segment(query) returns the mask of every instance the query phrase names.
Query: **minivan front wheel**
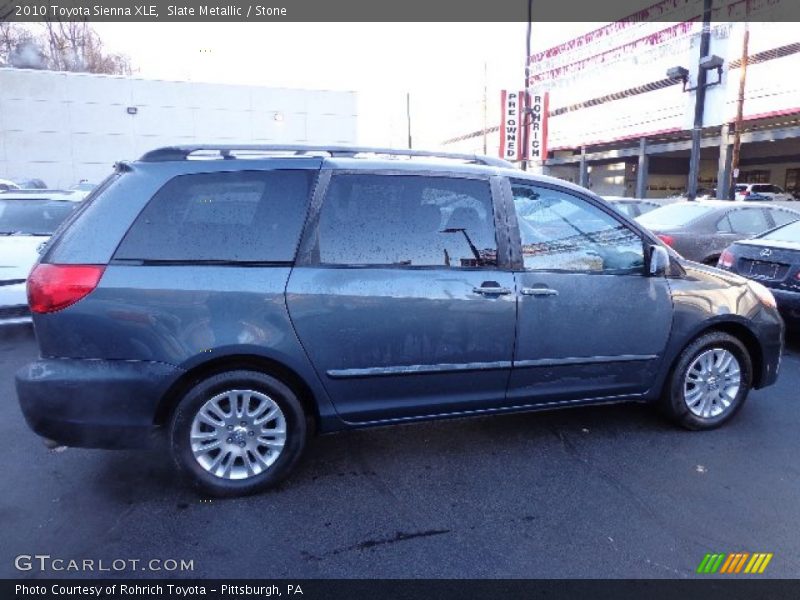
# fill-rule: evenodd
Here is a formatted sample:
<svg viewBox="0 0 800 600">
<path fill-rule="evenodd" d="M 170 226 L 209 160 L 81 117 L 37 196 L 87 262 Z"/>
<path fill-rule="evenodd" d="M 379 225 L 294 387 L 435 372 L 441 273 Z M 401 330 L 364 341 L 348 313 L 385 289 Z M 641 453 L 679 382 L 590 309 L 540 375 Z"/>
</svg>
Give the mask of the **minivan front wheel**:
<svg viewBox="0 0 800 600">
<path fill-rule="evenodd" d="M 737 338 L 722 332 L 709 332 L 687 346 L 681 354 L 671 375 L 662 402 L 669 416 L 679 424 L 691 430 L 711 429 L 721 425 L 733 417 L 742 408 L 752 384 L 752 361 L 746 348 Z"/>
<path fill-rule="evenodd" d="M 172 455 L 179 468 L 190 476 L 195 485 L 204 493 L 219 497 L 230 497 L 259 492 L 275 485 L 286 476 L 300 457 L 307 437 L 307 420 L 301 404 L 292 390 L 273 377 L 255 371 L 237 370 L 215 375 L 198 383 L 186 393 L 174 412 L 170 431 Z"/>
</svg>

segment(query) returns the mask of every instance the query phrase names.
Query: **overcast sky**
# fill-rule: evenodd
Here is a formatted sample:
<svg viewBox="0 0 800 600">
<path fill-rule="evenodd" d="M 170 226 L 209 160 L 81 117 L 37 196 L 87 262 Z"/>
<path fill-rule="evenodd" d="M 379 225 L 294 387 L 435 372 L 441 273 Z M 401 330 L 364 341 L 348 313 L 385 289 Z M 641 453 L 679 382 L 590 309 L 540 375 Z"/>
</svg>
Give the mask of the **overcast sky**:
<svg viewBox="0 0 800 600">
<path fill-rule="evenodd" d="M 405 93 L 411 93 L 412 131 L 417 147 L 433 147 L 443 140 L 481 127 L 484 81 L 489 88 L 490 117 L 497 114 L 499 88 L 520 88 L 524 85 L 525 23 L 177 23 L 135 24 L 93 23 L 108 49 L 128 54 L 139 77 L 160 79 L 356 91 L 359 98 L 359 144 L 405 145 Z M 533 24 L 533 50 L 545 48 L 598 26 L 594 23 Z"/>
</svg>

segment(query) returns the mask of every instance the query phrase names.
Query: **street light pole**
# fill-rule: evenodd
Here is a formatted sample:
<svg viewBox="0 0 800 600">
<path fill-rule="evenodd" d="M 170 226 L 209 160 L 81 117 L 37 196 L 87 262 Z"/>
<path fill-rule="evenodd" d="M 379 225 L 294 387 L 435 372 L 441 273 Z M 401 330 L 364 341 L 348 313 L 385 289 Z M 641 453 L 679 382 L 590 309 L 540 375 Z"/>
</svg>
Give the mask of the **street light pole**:
<svg viewBox="0 0 800 600">
<path fill-rule="evenodd" d="M 484 77 L 482 109 L 483 117 L 483 154 L 488 155 L 488 69 L 487 62 L 484 62 Z"/>
<path fill-rule="evenodd" d="M 707 79 L 707 71 L 698 64 L 698 68 L 693 129 L 692 130 L 692 140 L 687 191 L 687 200 L 696 200 L 699 174 L 701 142 Z M 704 0 L 703 20 L 699 61 L 709 54 L 712 0 Z"/>
<path fill-rule="evenodd" d="M 412 149 L 412 137 L 411 120 L 410 97 L 410 92 L 407 92 L 406 97 L 406 106 L 407 128 L 407 141 L 408 149 Z"/>
</svg>

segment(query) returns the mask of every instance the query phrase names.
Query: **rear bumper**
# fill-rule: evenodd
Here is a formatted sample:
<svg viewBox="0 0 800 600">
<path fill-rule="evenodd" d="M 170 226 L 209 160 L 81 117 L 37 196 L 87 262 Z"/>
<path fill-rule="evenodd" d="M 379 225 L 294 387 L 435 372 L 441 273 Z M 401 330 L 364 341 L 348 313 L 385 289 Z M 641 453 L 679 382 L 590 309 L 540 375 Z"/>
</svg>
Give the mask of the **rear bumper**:
<svg viewBox="0 0 800 600">
<path fill-rule="evenodd" d="M 21 409 L 30 428 L 39 435 L 64 445 L 93 448 L 131 448 L 148 446 L 152 438 L 156 408 L 167 388 L 181 373 L 179 368 L 164 363 L 140 361 L 68 359 L 44 359 L 33 362 L 16 373 L 16 387 Z"/>
<path fill-rule="evenodd" d="M 31 314 L 27 302 L 26 285 L 24 282 L 10 285 L 0 285 L 0 326 L 5 325 L 31 322 Z"/>
</svg>

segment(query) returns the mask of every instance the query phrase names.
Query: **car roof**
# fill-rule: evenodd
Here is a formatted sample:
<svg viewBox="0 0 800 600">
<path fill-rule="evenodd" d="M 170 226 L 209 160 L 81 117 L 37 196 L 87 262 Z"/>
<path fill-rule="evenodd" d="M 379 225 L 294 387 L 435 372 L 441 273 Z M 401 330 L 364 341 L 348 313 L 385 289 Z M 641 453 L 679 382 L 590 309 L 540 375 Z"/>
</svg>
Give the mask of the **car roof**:
<svg viewBox="0 0 800 600">
<path fill-rule="evenodd" d="M 85 193 L 79 191 L 57 190 L 34 189 L 30 190 L 16 190 L 0 193 L 0 200 L 54 200 L 79 202 L 86 197 Z"/>
</svg>

